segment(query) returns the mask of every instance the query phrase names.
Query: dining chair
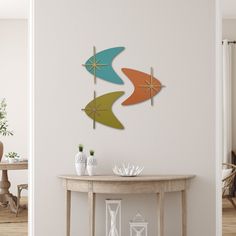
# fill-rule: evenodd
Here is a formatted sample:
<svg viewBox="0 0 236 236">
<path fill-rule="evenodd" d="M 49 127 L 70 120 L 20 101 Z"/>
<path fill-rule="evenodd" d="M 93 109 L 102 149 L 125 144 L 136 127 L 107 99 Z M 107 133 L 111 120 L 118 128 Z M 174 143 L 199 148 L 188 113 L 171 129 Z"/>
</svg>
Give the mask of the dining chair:
<svg viewBox="0 0 236 236">
<path fill-rule="evenodd" d="M 18 192 L 17 199 L 17 203 L 16 218 L 17 216 L 19 211 L 20 205 L 21 194 L 22 190 L 28 190 L 28 184 L 19 184 L 21 185 L 17 185 L 17 194 Z"/>
<path fill-rule="evenodd" d="M 228 200 L 233 206 L 235 209 L 236 211 L 236 205 L 233 199 L 235 197 L 234 186 L 234 180 L 236 176 L 236 165 L 228 163 L 223 163 L 222 166 L 223 166 L 222 175 L 222 198 L 224 198 Z"/>
</svg>

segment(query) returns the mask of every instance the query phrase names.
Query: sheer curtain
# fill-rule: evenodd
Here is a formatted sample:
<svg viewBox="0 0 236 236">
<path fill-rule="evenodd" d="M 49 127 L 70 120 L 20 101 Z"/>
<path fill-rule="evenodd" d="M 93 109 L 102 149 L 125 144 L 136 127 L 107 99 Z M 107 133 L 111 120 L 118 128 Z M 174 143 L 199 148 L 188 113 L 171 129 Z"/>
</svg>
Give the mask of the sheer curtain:
<svg viewBox="0 0 236 236">
<path fill-rule="evenodd" d="M 223 40 L 223 74 L 222 79 L 223 79 L 222 83 L 223 91 L 223 131 L 223 162 L 227 163 L 231 162 L 232 140 L 232 90 L 231 92 L 232 86 L 231 87 L 232 81 L 232 45 L 228 43 L 228 40 Z"/>
</svg>

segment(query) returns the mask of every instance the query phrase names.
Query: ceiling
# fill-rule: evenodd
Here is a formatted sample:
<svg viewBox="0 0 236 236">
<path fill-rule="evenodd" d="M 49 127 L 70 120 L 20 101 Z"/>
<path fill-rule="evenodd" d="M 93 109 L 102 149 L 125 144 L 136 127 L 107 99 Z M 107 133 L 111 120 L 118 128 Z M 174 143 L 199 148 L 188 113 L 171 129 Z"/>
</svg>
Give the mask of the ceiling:
<svg viewBox="0 0 236 236">
<path fill-rule="evenodd" d="M 29 0 L 0 0 L 0 19 L 26 19 L 28 15 L 28 6 Z"/>
<path fill-rule="evenodd" d="M 223 18 L 236 18 L 236 0 L 222 0 L 222 10 Z"/>
</svg>

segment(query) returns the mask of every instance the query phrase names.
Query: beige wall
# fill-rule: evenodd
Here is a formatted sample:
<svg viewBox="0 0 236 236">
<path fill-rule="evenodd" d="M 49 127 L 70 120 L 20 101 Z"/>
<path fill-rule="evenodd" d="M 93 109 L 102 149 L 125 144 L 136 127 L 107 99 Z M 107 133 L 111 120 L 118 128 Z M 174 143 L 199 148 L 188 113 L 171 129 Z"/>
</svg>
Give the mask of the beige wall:
<svg viewBox="0 0 236 236">
<path fill-rule="evenodd" d="M 14 131 L 14 137 L 0 137 L 4 141 L 5 152 L 14 151 L 20 154 L 20 157 L 27 158 L 27 20 L 0 20 L 0 99 L 6 98 L 8 105 L 8 116 L 10 128 Z M 16 185 L 18 184 L 27 183 L 27 171 L 9 171 L 9 178 L 12 182 L 11 191 L 16 193 Z"/>
<path fill-rule="evenodd" d="M 236 152 L 236 45 L 233 46 L 232 69 L 232 144 L 233 150 L 235 150 Z M 227 39 L 235 41 L 236 39 L 236 19 L 224 19 L 223 22 L 222 29 L 223 35 L 223 39 Z"/>
<path fill-rule="evenodd" d="M 35 236 L 65 235 L 64 192 L 57 175 L 68 173 L 75 174 L 74 159 L 77 143 L 83 143 L 87 150 L 91 148 L 95 149 L 99 165 L 99 173 L 110 173 L 114 163 L 129 162 L 145 166 L 144 174 L 196 174 L 197 178 L 192 182 L 188 197 L 188 236 L 215 236 L 215 144 L 215 31 L 214 0 L 152 0 L 148 1 L 124 0 L 117 1 L 109 0 L 90 1 L 78 0 L 70 1 L 36 0 L 35 23 L 35 162 L 34 174 L 35 178 L 34 206 L 35 210 Z M 91 99 L 94 87 L 98 94 L 124 89 L 127 98 L 132 90 L 132 85 L 120 71 L 120 67 L 129 67 L 148 72 L 151 65 L 155 68 L 155 73 L 166 87 L 155 99 L 155 106 L 151 108 L 149 102 L 127 107 L 119 105 L 124 98 L 118 100 L 113 109 L 125 126 L 125 130 L 120 131 L 97 124 L 97 130 L 92 130 L 92 122 L 81 110 Z M 116 46 L 125 46 L 126 50 L 115 59 L 114 66 L 125 82 L 124 86 L 115 85 L 99 80 L 95 87 L 92 78 L 81 65 L 92 53 L 92 45 L 97 45 L 97 51 Z M 149 235 L 153 236 L 157 233 L 156 212 L 156 196 L 117 196 L 123 199 L 122 219 L 123 223 L 122 236 L 129 236 L 128 223 L 138 210 L 143 214 L 149 223 Z M 87 218 L 87 200 L 85 194 L 73 194 L 72 235 L 88 235 Z M 179 194 L 168 194 L 166 201 L 166 236 L 180 236 L 180 210 L 178 204 L 180 200 Z M 108 196 L 99 196 L 97 202 L 97 222 L 96 235 L 101 236 L 105 235 L 105 212 L 104 201 Z"/>
</svg>

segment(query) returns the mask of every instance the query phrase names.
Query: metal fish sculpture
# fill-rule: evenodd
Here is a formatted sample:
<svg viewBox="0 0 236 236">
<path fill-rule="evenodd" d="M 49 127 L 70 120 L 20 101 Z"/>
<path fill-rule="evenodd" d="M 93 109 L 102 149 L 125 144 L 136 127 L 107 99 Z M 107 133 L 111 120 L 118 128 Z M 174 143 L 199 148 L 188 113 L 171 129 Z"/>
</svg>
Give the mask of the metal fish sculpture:
<svg viewBox="0 0 236 236">
<path fill-rule="evenodd" d="M 134 90 L 130 97 L 129 97 L 121 104 L 124 105 L 130 105 L 135 104 L 151 99 L 151 105 L 153 105 L 154 104 L 153 97 L 160 92 L 163 87 L 166 87 L 162 85 L 160 81 L 153 76 L 153 71 L 152 67 L 151 70 L 150 74 L 149 74 L 139 71 L 132 69 L 126 68 L 122 68 L 123 73 L 128 77 L 133 84 L 134 86 Z"/>
<path fill-rule="evenodd" d="M 94 99 L 90 102 L 88 103 L 84 109 L 82 109 L 93 121 L 93 127 L 95 130 L 96 126 L 96 122 L 118 129 L 124 129 L 124 127 L 114 114 L 113 115 L 112 107 L 115 101 L 125 93 L 122 91 L 118 91 L 116 92 L 108 93 L 98 97 L 96 97 L 96 93 L 94 91 Z"/>
<path fill-rule="evenodd" d="M 96 53 L 96 49 L 97 48 L 93 47 L 93 56 L 89 58 L 83 66 L 85 66 L 86 70 L 94 76 L 94 82 L 96 85 L 96 78 L 99 78 L 112 83 L 117 84 L 124 84 L 123 80 L 120 78 L 114 70 L 112 66 L 112 62 L 115 57 L 125 49 L 124 47 L 116 47 L 107 49 L 100 52 Z"/>
</svg>

